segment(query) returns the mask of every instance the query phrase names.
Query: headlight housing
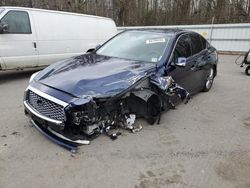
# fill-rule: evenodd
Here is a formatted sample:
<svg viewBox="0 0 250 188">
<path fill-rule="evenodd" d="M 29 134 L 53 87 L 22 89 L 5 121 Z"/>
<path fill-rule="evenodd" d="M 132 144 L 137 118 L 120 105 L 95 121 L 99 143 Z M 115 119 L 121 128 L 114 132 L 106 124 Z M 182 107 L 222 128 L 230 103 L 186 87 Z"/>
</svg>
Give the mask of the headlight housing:
<svg viewBox="0 0 250 188">
<path fill-rule="evenodd" d="M 31 83 L 34 79 L 36 76 L 40 71 L 37 72 L 32 74 L 30 78 L 29 83 Z"/>
</svg>

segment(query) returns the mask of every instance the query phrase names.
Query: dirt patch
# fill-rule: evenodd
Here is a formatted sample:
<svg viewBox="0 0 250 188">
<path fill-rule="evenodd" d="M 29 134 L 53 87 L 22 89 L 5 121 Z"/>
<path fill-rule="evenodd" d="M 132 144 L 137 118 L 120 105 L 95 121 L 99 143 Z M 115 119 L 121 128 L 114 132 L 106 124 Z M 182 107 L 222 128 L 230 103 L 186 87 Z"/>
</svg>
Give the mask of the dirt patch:
<svg viewBox="0 0 250 188">
<path fill-rule="evenodd" d="M 136 186 L 135 184 L 135 188 L 162 188 L 164 187 L 181 185 L 183 187 L 193 187 L 184 182 L 182 175 L 186 172 L 183 166 L 184 165 L 178 164 L 176 165 L 169 165 L 163 168 L 156 169 L 152 170 L 149 170 L 144 173 L 140 173 L 139 178 L 139 182 Z"/>
<path fill-rule="evenodd" d="M 235 186 L 233 187 L 242 188 L 246 188 L 244 187 L 250 188 L 250 153 L 246 154 L 245 154 L 233 156 L 229 157 L 224 160 L 219 162 L 215 167 L 215 171 L 218 176 L 224 180 L 228 181 L 226 182 L 230 182 Z"/>
<path fill-rule="evenodd" d="M 250 117 L 245 119 L 244 118 L 243 123 L 244 125 L 250 127 Z"/>
<path fill-rule="evenodd" d="M 165 187 L 170 184 L 184 184 L 181 176 L 176 174 L 176 175 L 165 177 L 161 177 L 150 179 L 145 179 L 140 182 L 139 185 L 136 185 L 135 188 L 160 188 Z"/>
</svg>

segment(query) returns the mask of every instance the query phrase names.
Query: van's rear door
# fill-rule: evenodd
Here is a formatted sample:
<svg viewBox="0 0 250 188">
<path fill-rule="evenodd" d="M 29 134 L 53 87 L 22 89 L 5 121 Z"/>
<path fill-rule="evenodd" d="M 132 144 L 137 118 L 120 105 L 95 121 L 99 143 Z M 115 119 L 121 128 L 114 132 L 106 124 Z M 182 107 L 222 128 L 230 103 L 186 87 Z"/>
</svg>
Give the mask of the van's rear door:
<svg viewBox="0 0 250 188">
<path fill-rule="evenodd" d="M 8 31 L 0 35 L 0 56 L 4 60 L 4 65 L 3 69 L 12 69 L 30 67 L 38 66 L 38 53 L 36 47 L 36 36 L 35 31 L 33 26 L 32 17 L 28 11 L 16 10 L 9 10 L 1 19 L 1 23 L 7 23 L 9 27 Z"/>
</svg>

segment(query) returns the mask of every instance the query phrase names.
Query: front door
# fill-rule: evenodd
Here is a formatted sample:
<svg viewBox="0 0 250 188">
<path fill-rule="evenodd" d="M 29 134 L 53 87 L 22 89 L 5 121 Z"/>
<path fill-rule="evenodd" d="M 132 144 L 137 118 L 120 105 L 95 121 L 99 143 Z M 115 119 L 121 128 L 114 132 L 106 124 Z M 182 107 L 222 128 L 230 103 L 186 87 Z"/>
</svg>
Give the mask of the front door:
<svg viewBox="0 0 250 188">
<path fill-rule="evenodd" d="M 171 64 L 167 67 L 167 74 L 173 77 L 173 78 L 177 84 L 178 84 L 189 92 L 191 92 L 192 87 L 190 85 L 190 79 L 192 79 L 192 73 L 191 68 L 193 63 L 191 58 L 192 54 L 191 47 L 191 43 L 190 38 L 188 34 L 183 34 L 178 40 L 176 46 L 174 50 Z M 174 64 L 178 61 L 178 58 L 186 58 L 187 60 L 186 66 L 185 67 L 181 67 Z"/>
<path fill-rule="evenodd" d="M 32 23 L 31 16 L 28 12 L 24 11 L 10 10 L 2 17 L 1 22 L 8 24 L 8 31 L 4 32 L 5 33 L 0 34 L 0 56 L 2 59 L 4 64 L 3 69 L 12 69 L 28 67 L 33 67 L 38 65 L 38 53 L 36 47 L 36 37 L 34 27 L 32 27 Z"/>
</svg>

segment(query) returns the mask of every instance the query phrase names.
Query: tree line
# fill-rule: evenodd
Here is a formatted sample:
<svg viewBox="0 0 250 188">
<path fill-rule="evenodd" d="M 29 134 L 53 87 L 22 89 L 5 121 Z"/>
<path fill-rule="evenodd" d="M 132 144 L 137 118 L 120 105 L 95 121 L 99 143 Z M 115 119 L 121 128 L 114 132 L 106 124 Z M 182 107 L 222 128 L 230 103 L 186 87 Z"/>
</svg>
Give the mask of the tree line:
<svg viewBox="0 0 250 188">
<path fill-rule="evenodd" d="M 160 25 L 198 24 L 209 24 L 213 22 L 218 24 L 223 23 L 245 23 L 250 22 L 250 0 L 0 0 L 0 6 L 22 6 L 27 7 L 48 9 L 81 13 L 109 17 L 113 19 L 118 26 L 129 26 Z"/>
</svg>

